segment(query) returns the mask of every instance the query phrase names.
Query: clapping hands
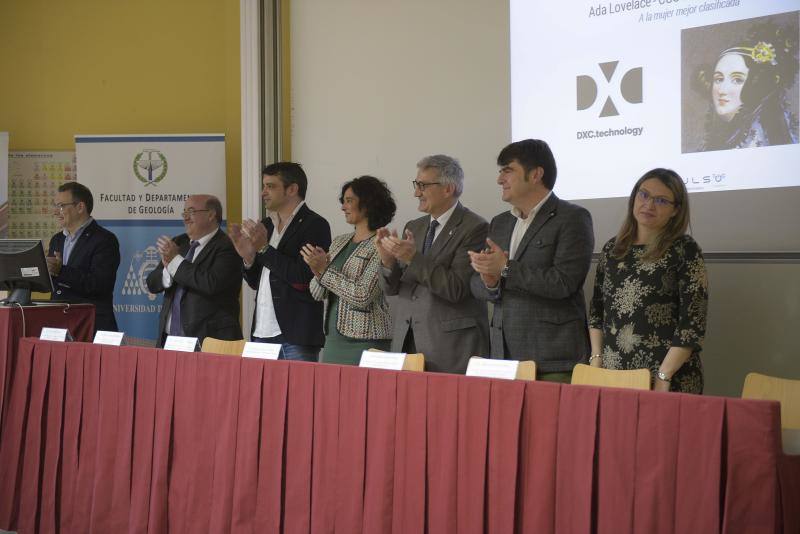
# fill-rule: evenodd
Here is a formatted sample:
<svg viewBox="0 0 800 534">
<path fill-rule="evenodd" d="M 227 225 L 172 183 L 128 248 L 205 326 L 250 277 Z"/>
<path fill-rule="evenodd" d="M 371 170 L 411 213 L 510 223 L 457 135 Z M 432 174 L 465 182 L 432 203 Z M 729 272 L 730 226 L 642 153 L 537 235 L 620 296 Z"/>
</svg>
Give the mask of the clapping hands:
<svg viewBox="0 0 800 534">
<path fill-rule="evenodd" d="M 316 277 L 320 277 L 324 272 L 331 260 L 325 250 L 320 247 L 307 244 L 303 246 L 300 252 L 303 259 L 309 266 Z"/>
<path fill-rule="evenodd" d="M 237 252 L 247 265 L 252 265 L 257 252 L 266 246 L 269 240 L 269 235 L 265 226 L 259 222 L 247 219 L 240 225 L 236 224 L 232 224 L 229 231 L 229 236 L 232 241 Z"/>
<path fill-rule="evenodd" d="M 508 253 L 504 251 L 495 243 L 490 239 L 486 238 L 487 246 L 482 252 L 478 252 L 468 251 L 470 258 L 472 267 L 480 276 L 486 286 L 490 288 L 498 287 L 502 270 L 508 262 Z"/>
<path fill-rule="evenodd" d="M 413 235 L 411 231 L 406 229 L 404 238 L 399 237 L 396 230 L 389 231 L 386 227 L 378 229 L 376 233 L 376 242 L 381 261 L 384 266 L 389 268 L 393 267 L 398 260 L 407 264 L 411 262 L 416 253 L 416 243 Z"/>
</svg>

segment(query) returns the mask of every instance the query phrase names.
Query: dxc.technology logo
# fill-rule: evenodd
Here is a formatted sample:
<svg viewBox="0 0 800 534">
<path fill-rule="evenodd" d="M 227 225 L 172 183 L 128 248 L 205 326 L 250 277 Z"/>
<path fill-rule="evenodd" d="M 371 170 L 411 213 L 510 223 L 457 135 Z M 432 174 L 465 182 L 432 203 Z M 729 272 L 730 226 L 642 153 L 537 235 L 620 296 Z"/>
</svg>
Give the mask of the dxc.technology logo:
<svg viewBox="0 0 800 534">
<path fill-rule="evenodd" d="M 619 82 L 619 90 L 621 95 L 628 103 L 635 104 L 642 103 L 643 99 L 642 81 L 643 73 L 642 67 L 637 67 L 629 70 L 624 74 Z M 587 110 L 594 105 L 598 95 L 598 87 L 595 79 L 588 75 L 578 75 L 576 79 L 577 89 L 577 111 Z M 606 85 L 610 93 L 612 78 L 616 71 L 619 61 L 612 61 L 598 64 L 607 81 Z M 607 117 L 620 115 L 609 93 L 598 117 Z"/>
</svg>

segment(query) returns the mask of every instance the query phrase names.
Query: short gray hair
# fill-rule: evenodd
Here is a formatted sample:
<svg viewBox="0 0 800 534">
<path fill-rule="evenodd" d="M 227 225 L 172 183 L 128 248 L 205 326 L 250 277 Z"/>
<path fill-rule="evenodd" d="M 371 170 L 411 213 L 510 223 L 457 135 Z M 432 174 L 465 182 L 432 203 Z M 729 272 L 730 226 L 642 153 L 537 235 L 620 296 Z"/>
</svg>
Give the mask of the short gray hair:
<svg viewBox="0 0 800 534">
<path fill-rule="evenodd" d="M 417 163 L 418 170 L 437 169 L 440 177 L 443 184 L 453 184 L 455 189 L 454 195 L 459 198 L 463 191 L 464 172 L 458 160 L 449 156 L 439 154 L 425 157 Z"/>
</svg>

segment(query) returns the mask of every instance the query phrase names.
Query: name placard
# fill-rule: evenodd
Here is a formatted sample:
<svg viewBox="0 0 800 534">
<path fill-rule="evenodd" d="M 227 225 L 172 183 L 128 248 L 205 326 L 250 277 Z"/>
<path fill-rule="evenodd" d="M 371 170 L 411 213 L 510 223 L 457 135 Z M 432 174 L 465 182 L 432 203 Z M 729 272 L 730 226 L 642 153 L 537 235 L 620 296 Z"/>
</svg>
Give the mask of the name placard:
<svg viewBox="0 0 800 534">
<path fill-rule="evenodd" d="M 51 341 L 64 342 L 71 339 L 68 330 L 64 328 L 43 327 L 40 334 L 40 340 L 46 340 Z"/>
<path fill-rule="evenodd" d="M 470 358 L 466 373 L 467 376 L 474 376 L 491 378 L 512 379 L 516 378 L 519 365 L 520 362 L 515 360 L 502 360 L 478 358 Z"/>
<path fill-rule="evenodd" d="M 102 331 L 98 330 L 95 335 L 93 343 L 96 344 L 120 346 L 124 336 L 123 332 Z"/>
<path fill-rule="evenodd" d="M 402 353 L 380 352 L 365 350 L 362 354 L 359 365 L 361 367 L 394 370 L 402 370 L 406 357 L 406 353 Z"/>
<path fill-rule="evenodd" d="M 38 267 L 21 267 L 20 269 L 21 275 L 23 278 L 32 277 L 38 277 L 39 275 L 39 271 Z"/>
<path fill-rule="evenodd" d="M 280 354 L 281 344 L 277 343 L 246 342 L 242 354 L 243 357 L 247 357 L 272 360 L 277 360 Z"/>
<path fill-rule="evenodd" d="M 163 348 L 166 350 L 171 350 L 187 352 L 194 352 L 198 344 L 198 337 L 192 337 L 174 336 L 170 335 L 167 338 Z"/>
</svg>

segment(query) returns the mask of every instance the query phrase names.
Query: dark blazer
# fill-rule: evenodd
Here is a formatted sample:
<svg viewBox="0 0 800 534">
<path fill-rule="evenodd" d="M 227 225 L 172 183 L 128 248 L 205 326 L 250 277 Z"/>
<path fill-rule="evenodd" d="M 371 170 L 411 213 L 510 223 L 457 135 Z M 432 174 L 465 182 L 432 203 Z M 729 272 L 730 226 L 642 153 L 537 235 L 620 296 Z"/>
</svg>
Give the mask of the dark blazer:
<svg viewBox="0 0 800 534">
<path fill-rule="evenodd" d="M 113 296 L 117 272 L 120 262 L 119 242 L 115 235 L 92 220 L 79 237 L 72 250 L 67 263 L 63 265 L 58 275 L 51 277 L 55 290 L 51 297 L 54 300 L 76 303 L 90 303 L 95 305 L 95 330 L 114 331 L 118 329 L 113 310 Z M 53 256 L 57 251 L 63 256 L 65 236 L 62 232 L 58 232 L 50 239 L 48 255 Z"/>
<path fill-rule="evenodd" d="M 394 323 L 391 351 L 401 352 L 408 329 L 412 327 L 416 351 L 424 353 L 426 371 L 464 373 L 470 356 L 485 356 L 489 348 L 487 309 L 485 302 L 475 299 L 470 291 L 471 268 L 468 250 L 477 251 L 484 247 L 488 228 L 486 220 L 459 204 L 437 237 L 428 253 L 423 255 L 422 250 L 431 217 L 427 215 L 409 222 L 406 227 L 414 236 L 417 252 L 409 264 L 397 263 L 388 275 L 384 272 L 381 281 L 386 296 L 396 296 L 390 300 Z"/>
<path fill-rule="evenodd" d="M 301 248 L 308 243 L 328 250 L 331 243 L 331 235 L 329 223 L 322 217 L 311 210 L 304 203 L 286 229 L 277 247 L 268 246 L 265 252 L 256 255 L 253 265 L 248 269 L 244 269 L 244 277 L 251 289 L 258 290 L 263 267 L 270 269 L 270 283 L 277 320 L 286 343 L 319 347 L 324 346 L 323 319 L 323 303 L 314 299 L 309 290 L 310 282 L 313 277 L 313 273 L 300 255 Z M 271 237 L 275 225 L 270 218 L 266 218 L 262 221 Z M 252 330 L 255 330 L 256 310 L 253 317 Z"/>
<path fill-rule="evenodd" d="M 508 264 L 508 276 L 501 281 L 499 292 L 489 292 L 477 272 L 473 274 L 471 287 L 474 296 L 495 303 L 490 332 L 492 358 L 536 361 L 538 372 L 570 372 L 575 364 L 584 361 L 590 350 L 583 285 L 590 266 L 594 240 L 591 214 L 584 208 L 559 199 L 553 194 L 539 210 Z M 511 237 L 517 220 L 510 212 L 505 212 L 492 219 L 488 236 L 505 251 L 509 250 Z"/>
<path fill-rule="evenodd" d="M 174 276 L 172 285 L 165 289 L 163 285 L 163 262 L 147 276 L 147 286 L 151 293 L 164 293 L 156 341 L 162 347 L 174 295 L 178 286 L 184 287 L 184 295 L 181 304 L 181 319 L 184 335 L 198 338 L 200 344 L 206 336 L 226 340 L 235 340 L 242 339 L 242 332 L 239 318 L 240 312 L 241 260 L 228 236 L 219 229 L 192 262 L 186 261 L 181 262 Z M 172 239 L 177 243 L 181 254 L 185 257 L 188 252 L 190 240 L 187 234 L 182 234 Z"/>
</svg>

